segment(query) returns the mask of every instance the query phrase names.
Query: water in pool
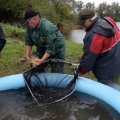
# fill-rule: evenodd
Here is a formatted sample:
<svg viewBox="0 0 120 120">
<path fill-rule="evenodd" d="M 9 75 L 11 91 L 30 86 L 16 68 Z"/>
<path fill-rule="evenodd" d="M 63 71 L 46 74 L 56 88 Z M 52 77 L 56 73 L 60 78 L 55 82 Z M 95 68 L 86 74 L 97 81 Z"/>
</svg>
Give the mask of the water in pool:
<svg viewBox="0 0 120 120">
<path fill-rule="evenodd" d="M 13 90 L 0 92 L 0 120 L 120 120 L 120 116 L 119 113 L 107 104 L 104 102 L 96 98 L 82 93 L 76 92 L 71 96 L 57 103 L 51 104 L 52 105 L 41 106 L 43 105 L 38 106 L 31 98 L 25 95 L 25 93 L 24 89 L 20 89 L 18 90 Z"/>
</svg>

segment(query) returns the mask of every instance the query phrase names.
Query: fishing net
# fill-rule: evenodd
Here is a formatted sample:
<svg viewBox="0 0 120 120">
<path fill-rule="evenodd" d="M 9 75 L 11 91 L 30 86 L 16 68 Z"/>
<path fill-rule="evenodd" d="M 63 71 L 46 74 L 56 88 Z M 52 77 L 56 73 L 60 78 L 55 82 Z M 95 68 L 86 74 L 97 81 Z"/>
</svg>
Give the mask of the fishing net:
<svg viewBox="0 0 120 120">
<path fill-rule="evenodd" d="M 74 73 L 75 70 L 77 65 L 72 63 L 57 59 L 49 59 L 40 65 L 36 67 L 34 67 L 28 70 L 23 73 L 24 81 L 25 79 L 26 89 L 27 93 L 31 95 L 37 103 L 43 103 L 47 104 L 56 102 L 61 100 L 67 97 L 73 93 L 76 87 L 76 84 L 77 74 Z"/>
</svg>

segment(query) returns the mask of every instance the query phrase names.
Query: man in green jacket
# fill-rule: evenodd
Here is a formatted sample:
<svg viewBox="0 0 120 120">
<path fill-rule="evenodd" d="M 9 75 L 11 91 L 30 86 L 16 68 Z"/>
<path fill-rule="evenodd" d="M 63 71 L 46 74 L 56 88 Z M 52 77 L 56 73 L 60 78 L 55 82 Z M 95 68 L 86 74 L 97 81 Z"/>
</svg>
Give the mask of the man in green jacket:
<svg viewBox="0 0 120 120">
<path fill-rule="evenodd" d="M 24 17 L 21 22 L 21 24 L 26 25 L 26 35 L 25 39 L 26 51 L 26 58 L 29 59 L 33 44 L 34 45 L 35 45 L 37 49 L 36 50 L 37 57 L 38 55 L 39 57 L 40 58 L 35 60 L 37 66 L 41 64 L 47 59 L 54 58 L 64 60 L 65 58 L 65 42 L 63 37 L 61 33 L 58 28 L 49 21 L 46 19 L 41 17 L 38 12 L 37 12 L 31 8 L 27 8 L 25 12 Z"/>
</svg>

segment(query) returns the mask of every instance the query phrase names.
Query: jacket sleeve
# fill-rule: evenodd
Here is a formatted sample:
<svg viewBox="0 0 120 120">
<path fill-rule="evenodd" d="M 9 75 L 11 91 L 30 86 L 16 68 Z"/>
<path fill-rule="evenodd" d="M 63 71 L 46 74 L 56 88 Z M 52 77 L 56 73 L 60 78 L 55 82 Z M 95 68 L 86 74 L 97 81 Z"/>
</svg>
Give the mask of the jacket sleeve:
<svg viewBox="0 0 120 120">
<path fill-rule="evenodd" d="M 25 43 L 25 45 L 33 46 L 34 44 L 32 40 L 30 35 L 32 35 L 32 32 L 31 34 L 29 28 L 26 28 Z"/>
<path fill-rule="evenodd" d="M 0 53 L 4 47 L 6 43 L 6 41 L 4 33 L 1 27 L 0 25 Z"/>
<path fill-rule="evenodd" d="M 84 52 L 82 57 L 80 61 L 79 68 L 78 66 L 79 75 L 83 75 L 91 70 L 92 70 L 93 66 L 94 67 L 99 54 L 100 54 L 100 53 L 102 49 L 103 44 L 104 36 L 99 35 L 101 34 L 94 33 L 93 38 L 92 35 L 89 35 L 89 38 L 86 34 L 86 37 L 84 39 L 84 44 L 85 42 L 83 50 Z"/>
</svg>

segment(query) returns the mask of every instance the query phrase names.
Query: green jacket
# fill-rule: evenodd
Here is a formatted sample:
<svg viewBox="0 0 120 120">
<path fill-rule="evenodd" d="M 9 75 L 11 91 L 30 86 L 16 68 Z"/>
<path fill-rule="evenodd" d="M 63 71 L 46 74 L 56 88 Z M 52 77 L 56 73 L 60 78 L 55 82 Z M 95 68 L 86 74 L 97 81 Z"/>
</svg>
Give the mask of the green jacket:
<svg viewBox="0 0 120 120">
<path fill-rule="evenodd" d="M 51 58 L 64 59 L 65 59 L 65 42 L 63 37 L 58 28 L 46 19 L 45 18 L 41 18 L 40 22 L 37 28 L 33 30 L 31 30 L 31 29 L 27 27 L 26 31 L 25 44 L 25 45 L 29 45 L 31 46 L 35 45 L 37 48 L 37 55 L 41 57 L 43 56 L 45 52 L 49 53 L 51 54 Z"/>
</svg>

